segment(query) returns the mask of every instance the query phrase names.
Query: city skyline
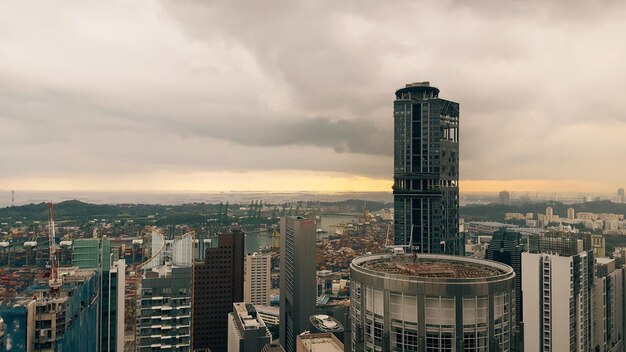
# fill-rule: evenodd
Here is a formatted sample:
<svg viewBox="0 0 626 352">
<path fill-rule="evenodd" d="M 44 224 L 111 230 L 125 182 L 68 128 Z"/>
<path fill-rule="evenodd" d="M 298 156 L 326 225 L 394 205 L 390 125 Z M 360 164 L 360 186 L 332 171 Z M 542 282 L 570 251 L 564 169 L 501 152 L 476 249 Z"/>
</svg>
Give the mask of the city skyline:
<svg viewBox="0 0 626 352">
<path fill-rule="evenodd" d="M 348 191 L 391 191 L 393 169 L 393 90 L 409 81 L 429 81 L 463 106 L 460 141 L 460 192 L 491 191 L 613 192 L 623 185 L 626 120 L 626 103 L 621 97 L 626 49 L 620 43 L 626 31 L 626 5 L 619 2 L 475 2 L 471 5 L 451 0 L 425 6 L 420 2 L 371 3 L 355 5 L 326 2 L 311 4 L 288 2 L 271 4 L 180 2 L 145 0 L 130 4 L 125 2 L 44 4 L 26 1 L 5 5 L 0 18 L 0 38 L 5 44 L 0 50 L 0 140 L 0 185 L 3 189 L 37 190 Z M 397 14 L 420 13 L 420 23 L 398 20 Z"/>
</svg>

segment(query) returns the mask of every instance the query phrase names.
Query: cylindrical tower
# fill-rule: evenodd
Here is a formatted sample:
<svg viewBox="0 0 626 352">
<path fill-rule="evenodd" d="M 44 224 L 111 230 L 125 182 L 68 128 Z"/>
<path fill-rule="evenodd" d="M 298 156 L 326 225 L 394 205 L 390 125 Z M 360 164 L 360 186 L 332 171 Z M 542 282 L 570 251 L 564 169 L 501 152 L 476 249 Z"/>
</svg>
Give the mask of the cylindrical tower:
<svg viewBox="0 0 626 352">
<path fill-rule="evenodd" d="M 354 259 L 351 265 L 351 289 L 352 347 L 356 351 L 510 351 L 515 318 L 515 273 L 511 267 L 496 262 L 456 256 L 424 254 L 415 255 L 403 254 L 379 254 Z"/>
</svg>

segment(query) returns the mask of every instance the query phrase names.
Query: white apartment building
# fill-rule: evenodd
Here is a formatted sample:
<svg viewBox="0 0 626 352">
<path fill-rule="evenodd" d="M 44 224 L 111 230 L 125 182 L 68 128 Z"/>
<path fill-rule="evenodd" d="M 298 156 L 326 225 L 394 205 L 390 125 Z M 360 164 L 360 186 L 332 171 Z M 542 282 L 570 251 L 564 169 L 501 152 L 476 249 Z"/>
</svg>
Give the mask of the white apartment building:
<svg viewBox="0 0 626 352">
<path fill-rule="evenodd" d="M 524 333 L 524 350 L 529 351 L 591 351 L 591 338 L 592 332 L 591 321 L 593 277 L 593 256 L 591 250 L 583 250 L 582 241 L 575 238 L 551 237 L 539 237 L 529 244 L 529 252 L 522 253 L 522 286 Z"/>
</svg>

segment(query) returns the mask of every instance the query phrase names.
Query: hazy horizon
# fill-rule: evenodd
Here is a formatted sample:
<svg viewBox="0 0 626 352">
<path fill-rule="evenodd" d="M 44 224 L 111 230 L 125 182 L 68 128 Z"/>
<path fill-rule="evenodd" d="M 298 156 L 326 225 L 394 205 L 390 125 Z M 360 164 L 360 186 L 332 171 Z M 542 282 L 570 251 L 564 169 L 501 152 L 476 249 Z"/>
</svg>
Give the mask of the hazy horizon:
<svg viewBox="0 0 626 352">
<path fill-rule="evenodd" d="M 393 103 L 395 90 L 415 81 L 429 81 L 441 90 L 440 97 L 460 103 L 460 163 L 461 191 L 593 192 L 610 194 L 626 184 L 626 142 L 626 99 L 622 99 L 626 57 L 626 3 L 617 1 L 592 2 L 548 1 L 466 1 L 321 2 L 278 1 L 270 3 L 152 0 L 96 2 L 38 2 L 27 0 L 5 4 L 0 16 L 0 136 L 0 186 L 7 189 L 157 191 L 273 190 L 284 191 L 389 191 L 393 173 Z"/>
</svg>

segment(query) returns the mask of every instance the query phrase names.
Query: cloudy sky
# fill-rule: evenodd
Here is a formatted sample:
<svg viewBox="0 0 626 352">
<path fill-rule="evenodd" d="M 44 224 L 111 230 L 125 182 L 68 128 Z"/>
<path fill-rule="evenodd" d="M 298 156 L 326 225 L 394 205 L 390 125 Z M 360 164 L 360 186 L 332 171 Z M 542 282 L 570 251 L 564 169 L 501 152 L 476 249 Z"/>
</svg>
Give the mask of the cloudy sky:
<svg viewBox="0 0 626 352">
<path fill-rule="evenodd" d="M 390 190 L 392 174 L 392 106 L 395 90 L 410 82 L 428 80 L 441 89 L 440 96 L 461 103 L 461 188 L 466 191 L 526 190 L 611 192 L 626 184 L 626 2 L 620 1 L 504 1 L 500 0 L 456 1 L 278 1 L 137 0 L 89 1 L 18 1 L 0 3 L 0 188 L 30 190 L 352 190 Z"/>
</svg>

